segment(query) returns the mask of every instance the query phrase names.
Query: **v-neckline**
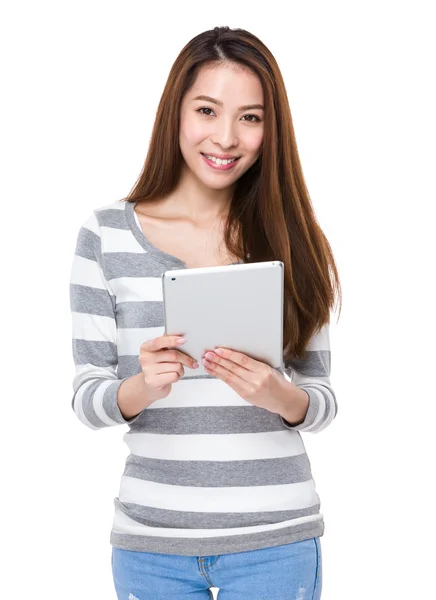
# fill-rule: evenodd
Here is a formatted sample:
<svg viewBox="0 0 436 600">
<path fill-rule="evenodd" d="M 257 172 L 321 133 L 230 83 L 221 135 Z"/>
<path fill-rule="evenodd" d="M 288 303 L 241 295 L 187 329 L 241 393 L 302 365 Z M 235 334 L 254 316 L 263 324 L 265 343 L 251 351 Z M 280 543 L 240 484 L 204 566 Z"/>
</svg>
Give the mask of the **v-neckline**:
<svg viewBox="0 0 436 600">
<path fill-rule="evenodd" d="M 125 210 L 127 222 L 135 238 L 141 246 L 159 262 L 170 269 L 176 268 L 185 269 L 194 268 L 188 266 L 186 262 L 173 255 L 163 251 L 149 241 L 145 235 L 139 223 L 139 218 L 134 210 L 134 208 L 138 202 L 138 201 L 133 202 L 125 201 Z M 241 264 L 245 261 L 239 260 L 238 262 L 228 264 L 231 265 Z"/>
</svg>

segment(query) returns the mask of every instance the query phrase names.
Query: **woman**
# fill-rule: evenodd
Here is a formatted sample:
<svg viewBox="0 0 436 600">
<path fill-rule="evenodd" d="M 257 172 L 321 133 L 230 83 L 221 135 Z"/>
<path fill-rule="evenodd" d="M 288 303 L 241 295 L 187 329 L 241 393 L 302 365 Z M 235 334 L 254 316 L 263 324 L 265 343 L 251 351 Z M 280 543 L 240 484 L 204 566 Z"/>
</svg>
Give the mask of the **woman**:
<svg viewBox="0 0 436 600">
<path fill-rule="evenodd" d="M 284 83 L 275 59 L 259 39 L 245 30 L 218 27 L 194 37 L 183 49 L 173 65 L 161 99 L 143 171 L 128 197 L 96 209 L 80 228 L 71 275 L 71 307 L 73 318 L 73 352 L 76 368 L 72 405 L 78 418 L 90 429 L 127 424 L 130 430 L 123 436 L 130 450 L 115 507 L 111 537 L 114 584 L 119 599 L 213 598 L 210 587 L 217 587 L 224 599 L 320 598 L 322 585 L 321 538 L 324 532 L 323 516 L 300 432 L 319 432 L 333 421 L 338 409 L 330 380 L 329 322 L 335 287 L 341 289 L 331 249 L 316 220 L 302 174 Z M 196 365 L 184 352 L 176 331 L 164 336 L 161 275 L 166 270 L 281 259 L 285 275 L 284 337 L 284 373 L 249 358 L 234 349 L 224 349 L 224 355 L 209 351 L 203 361 L 209 375 L 195 378 Z"/>
</svg>

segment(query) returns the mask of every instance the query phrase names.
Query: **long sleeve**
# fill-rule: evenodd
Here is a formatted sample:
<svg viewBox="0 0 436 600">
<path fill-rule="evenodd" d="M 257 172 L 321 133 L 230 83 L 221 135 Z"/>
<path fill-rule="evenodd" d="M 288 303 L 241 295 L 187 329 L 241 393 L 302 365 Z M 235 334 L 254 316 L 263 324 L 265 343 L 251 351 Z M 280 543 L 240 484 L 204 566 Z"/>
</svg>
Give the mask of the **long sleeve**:
<svg viewBox="0 0 436 600">
<path fill-rule="evenodd" d="M 129 420 L 124 419 L 117 404 L 117 393 L 122 382 L 127 378 L 117 378 L 118 355 L 117 350 L 117 331 L 115 311 L 115 298 L 105 277 L 102 266 L 102 258 L 100 230 L 95 210 L 79 230 L 70 276 L 70 306 L 72 318 L 72 350 L 75 367 L 75 375 L 73 379 L 73 390 L 72 407 L 79 420 L 90 429 L 97 430 L 111 426 L 131 423 L 137 419 L 139 414 Z"/>
<path fill-rule="evenodd" d="M 309 397 L 309 407 L 304 421 L 298 425 L 292 426 L 281 416 L 282 422 L 286 428 L 305 432 L 318 433 L 327 427 L 336 416 L 338 410 L 336 397 L 330 381 L 331 363 L 331 353 L 330 346 L 329 325 L 328 323 L 312 336 L 307 347 L 307 355 L 305 359 L 297 359 L 284 363 L 284 377 L 291 379 L 292 383 L 306 391 Z"/>
</svg>

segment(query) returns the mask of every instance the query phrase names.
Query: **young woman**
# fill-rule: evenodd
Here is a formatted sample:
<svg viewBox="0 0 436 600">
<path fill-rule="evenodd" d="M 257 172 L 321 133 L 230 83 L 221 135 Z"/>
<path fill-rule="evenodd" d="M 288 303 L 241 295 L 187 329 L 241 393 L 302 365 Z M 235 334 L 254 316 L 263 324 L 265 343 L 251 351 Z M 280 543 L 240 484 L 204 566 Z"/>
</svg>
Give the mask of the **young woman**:
<svg viewBox="0 0 436 600">
<path fill-rule="evenodd" d="M 330 382 L 329 318 L 339 280 L 330 246 L 317 223 L 302 173 L 284 83 L 274 57 L 259 39 L 245 30 L 218 27 L 194 37 L 183 49 L 172 67 L 160 102 L 148 152 L 141 175 L 127 198 L 94 209 L 79 231 L 71 275 L 71 302 L 75 366 L 73 409 L 82 423 L 93 430 L 127 424 L 130 430 L 123 437 L 130 451 L 121 480 L 110 538 L 114 583 L 119 600 L 213 598 L 210 587 L 217 587 L 223 599 L 320 599 L 322 584 L 321 537 L 324 532 L 324 522 L 301 432 L 318 433 L 330 424 L 337 414 L 336 398 Z M 280 372 L 231 348 L 206 353 L 207 376 L 195 377 L 195 364 L 183 351 L 182 331 L 164 335 L 161 276 L 165 270 L 271 260 L 283 260 L 285 277 L 284 335 L 284 372 Z"/>
</svg>

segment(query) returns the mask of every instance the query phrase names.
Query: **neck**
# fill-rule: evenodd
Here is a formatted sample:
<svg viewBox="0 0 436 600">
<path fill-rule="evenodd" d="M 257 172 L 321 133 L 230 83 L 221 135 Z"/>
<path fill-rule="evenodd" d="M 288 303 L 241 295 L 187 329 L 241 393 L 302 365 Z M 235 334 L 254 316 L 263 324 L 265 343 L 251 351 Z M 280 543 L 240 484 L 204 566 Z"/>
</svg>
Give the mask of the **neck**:
<svg viewBox="0 0 436 600">
<path fill-rule="evenodd" d="M 196 222 L 213 220 L 227 214 L 230 204 L 234 188 L 233 186 L 222 189 L 213 189 L 206 186 L 185 166 L 182 170 L 181 176 L 178 184 L 176 188 L 168 199 L 166 203 L 171 212 L 176 211 L 182 217 Z"/>
</svg>

